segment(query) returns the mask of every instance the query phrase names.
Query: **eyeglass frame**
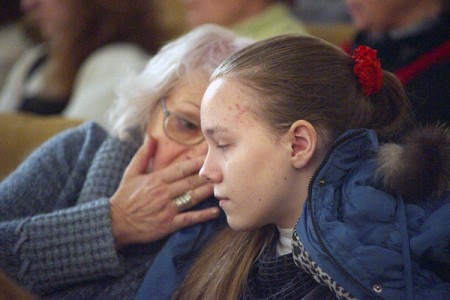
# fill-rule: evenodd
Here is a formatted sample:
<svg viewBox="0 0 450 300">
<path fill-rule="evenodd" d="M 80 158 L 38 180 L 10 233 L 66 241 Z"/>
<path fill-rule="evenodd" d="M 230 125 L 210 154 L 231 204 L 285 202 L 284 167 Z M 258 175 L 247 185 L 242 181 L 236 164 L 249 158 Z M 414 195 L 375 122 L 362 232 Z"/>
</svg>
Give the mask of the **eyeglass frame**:
<svg viewBox="0 0 450 300">
<path fill-rule="evenodd" d="M 171 135 L 167 129 L 167 121 L 170 116 L 175 116 L 184 120 L 186 120 L 186 118 L 179 114 L 171 111 L 167 108 L 166 101 L 166 97 L 162 97 L 160 101 L 161 101 L 162 110 L 163 114 L 163 130 L 166 136 L 171 140 L 180 144 L 187 146 L 194 146 L 199 144 L 205 140 L 205 137 L 201 134 L 202 138 L 194 143 L 187 143 L 183 141 L 178 140 L 172 136 Z M 192 122 L 188 120 L 188 121 L 192 123 Z"/>
</svg>

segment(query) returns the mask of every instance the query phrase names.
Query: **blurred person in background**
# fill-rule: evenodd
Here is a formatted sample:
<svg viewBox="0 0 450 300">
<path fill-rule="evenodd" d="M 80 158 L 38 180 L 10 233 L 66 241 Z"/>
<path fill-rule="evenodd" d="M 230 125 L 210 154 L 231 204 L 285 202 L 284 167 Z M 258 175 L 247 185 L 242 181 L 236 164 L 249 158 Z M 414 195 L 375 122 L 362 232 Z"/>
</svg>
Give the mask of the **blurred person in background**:
<svg viewBox="0 0 450 300">
<path fill-rule="evenodd" d="M 321 24 L 350 23 L 351 20 L 343 0 L 294 0 L 293 3 L 292 8 L 296 16 L 297 16 L 303 21 L 308 23 Z"/>
<path fill-rule="evenodd" d="M 117 85 L 124 74 L 144 65 L 149 56 L 159 49 L 164 35 L 158 23 L 157 12 L 153 7 L 153 2 L 149 0 L 133 0 L 124 2 L 120 0 L 21 0 L 21 6 L 26 16 L 30 18 L 38 28 L 44 42 L 30 50 L 16 63 L 0 95 L 0 111 L 7 112 L 21 111 L 45 115 L 58 114 L 73 118 L 95 120 L 102 125 L 106 124 L 106 110 L 111 106 Z"/>
<path fill-rule="evenodd" d="M 34 41 L 27 33 L 25 29 L 24 19 L 20 10 L 20 0 L 1 0 L 0 3 L 0 79 L 0 91 L 4 83 L 8 73 L 18 58 L 28 49 L 33 45 Z"/>
<path fill-rule="evenodd" d="M 293 14 L 290 9 L 290 1 L 262 0 L 182 0 L 185 16 L 185 21 L 188 28 L 193 28 L 201 24 L 213 23 L 230 28 L 239 35 L 258 40 L 280 34 L 289 33 L 307 33 L 301 22 Z"/>
<path fill-rule="evenodd" d="M 390 71 L 394 72 L 404 85 L 411 101 L 413 111 L 417 120 L 424 124 L 437 121 L 446 122 L 450 121 L 450 14 L 450 2 L 446 0 L 345 0 L 346 5 L 358 32 L 352 41 L 343 45 L 344 50 L 350 54 L 358 45 L 366 45 L 377 50 L 383 68 Z"/>
</svg>

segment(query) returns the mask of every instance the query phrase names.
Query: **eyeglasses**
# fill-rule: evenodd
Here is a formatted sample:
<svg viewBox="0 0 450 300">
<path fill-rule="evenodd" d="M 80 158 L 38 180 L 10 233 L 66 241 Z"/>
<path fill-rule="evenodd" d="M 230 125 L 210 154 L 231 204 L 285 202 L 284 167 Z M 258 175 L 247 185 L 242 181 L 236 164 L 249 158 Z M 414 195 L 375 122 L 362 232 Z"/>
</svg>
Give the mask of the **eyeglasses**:
<svg viewBox="0 0 450 300">
<path fill-rule="evenodd" d="M 189 146 L 197 145 L 203 141 L 204 137 L 201 131 L 200 125 L 196 122 L 191 120 L 187 117 L 180 114 L 175 113 L 168 110 L 166 105 L 165 98 L 162 98 L 161 100 L 163 115 L 164 113 L 163 128 L 165 133 L 168 138 L 178 143 Z"/>
</svg>

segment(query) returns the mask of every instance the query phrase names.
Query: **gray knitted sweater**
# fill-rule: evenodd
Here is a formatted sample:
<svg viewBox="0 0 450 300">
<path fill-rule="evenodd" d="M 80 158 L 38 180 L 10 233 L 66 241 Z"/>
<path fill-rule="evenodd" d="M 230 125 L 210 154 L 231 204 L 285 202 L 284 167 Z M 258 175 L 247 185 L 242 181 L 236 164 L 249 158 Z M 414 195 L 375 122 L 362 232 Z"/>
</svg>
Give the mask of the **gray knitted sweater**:
<svg viewBox="0 0 450 300">
<path fill-rule="evenodd" d="M 115 249 L 111 228 L 109 205 L 109 198 L 117 188 L 124 170 L 142 141 L 138 139 L 126 142 L 108 136 L 102 128 L 94 123 L 86 123 L 79 127 L 62 133 L 47 142 L 36 151 L 13 173 L 0 183 L 0 268 L 28 289 L 47 298 L 64 299 L 128 299 L 133 297 L 144 275 L 164 241 L 147 245 L 138 245 L 130 246 L 118 253 Z"/>
</svg>

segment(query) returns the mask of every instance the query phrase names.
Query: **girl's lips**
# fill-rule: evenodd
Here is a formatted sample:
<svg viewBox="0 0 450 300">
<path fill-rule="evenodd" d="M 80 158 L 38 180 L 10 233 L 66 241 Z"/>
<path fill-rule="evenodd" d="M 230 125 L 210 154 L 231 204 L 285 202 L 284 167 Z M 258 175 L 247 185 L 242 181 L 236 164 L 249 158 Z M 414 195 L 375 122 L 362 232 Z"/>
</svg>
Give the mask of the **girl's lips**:
<svg viewBox="0 0 450 300">
<path fill-rule="evenodd" d="M 219 206 L 222 207 L 225 203 L 229 201 L 229 199 L 224 197 L 220 197 L 216 196 L 216 198 L 217 198 L 219 202 Z"/>
</svg>

